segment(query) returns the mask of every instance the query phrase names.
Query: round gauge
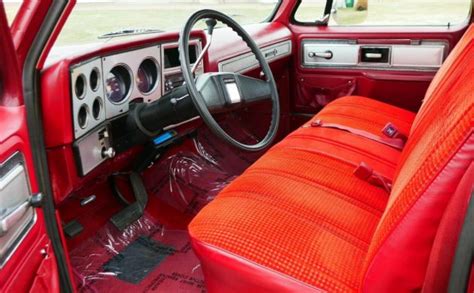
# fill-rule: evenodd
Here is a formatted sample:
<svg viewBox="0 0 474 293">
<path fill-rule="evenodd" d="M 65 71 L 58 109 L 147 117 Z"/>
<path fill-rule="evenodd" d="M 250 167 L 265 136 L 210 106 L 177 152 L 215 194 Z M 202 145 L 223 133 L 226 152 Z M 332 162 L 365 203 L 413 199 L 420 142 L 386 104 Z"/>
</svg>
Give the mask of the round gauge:
<svg viewBox="0 0 474 293">
<path fill-rule="evenodd" d="M 123 102 L 127 97 L 130 91 L 131 83 L 131 78 L 130 73 L 128 69 L 121 65 L 117 65 L 108 73 L 106 81 L 106 94 L 108 99 L 113 103 L 117 104 Z"/>
<path fill-rule="evenodd" d="M 89 110 L 87 105 L 85 104 L 83 104 L 79 109 L 77 119 L 79 126 L 83 129 L 85 129 L 87 127 L 89 114 Z"/>
<path fill-rule="evenodd" d="M 157 63 L 154 59 L 148 58 L 143 61 L 139 66 L 136 78 L 137 87 L 142 94 L 148 94 L 152 92 L 155 88 L 157 84 L 158 78 L 158 68 Z"/>
<path fill-rule="evenodd" d="M 76 97 L 80 99 L 84 98 L 85 94 L 85 91 L 86 83 L 84 75 L 80 74 L 76 79 L 74 86 L 74 90 Z"/>
<path fill-rule="evenodd" d="M 97 91 L 99 83 L 99 73 L 98 68 L 94 68 L 91 72 L 89 78 L 89 82 L 90 86 L 93 91 Z"/>
</svg>

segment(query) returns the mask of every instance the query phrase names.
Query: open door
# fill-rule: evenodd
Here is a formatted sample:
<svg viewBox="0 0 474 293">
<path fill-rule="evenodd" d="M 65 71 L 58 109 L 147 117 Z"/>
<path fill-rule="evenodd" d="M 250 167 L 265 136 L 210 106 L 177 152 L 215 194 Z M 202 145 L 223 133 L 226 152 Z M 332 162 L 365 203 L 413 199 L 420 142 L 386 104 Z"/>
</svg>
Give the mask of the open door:
<svg viewBox="0 0 474 293">
<path fill-rule="evenodd" d="M 38 191 L 38 186 L 36 181 L 28 132 L 25 108 L 22 96 L 21 76 L 15 51 L 3 4 L 0 1 L 0 168 L 0 292 L 56 292 L 60 291 L 57 264 L 50 240 L 47 233 L 44 214 L 41 207 L 42 203 L 42 195 Z"/>
</svg>

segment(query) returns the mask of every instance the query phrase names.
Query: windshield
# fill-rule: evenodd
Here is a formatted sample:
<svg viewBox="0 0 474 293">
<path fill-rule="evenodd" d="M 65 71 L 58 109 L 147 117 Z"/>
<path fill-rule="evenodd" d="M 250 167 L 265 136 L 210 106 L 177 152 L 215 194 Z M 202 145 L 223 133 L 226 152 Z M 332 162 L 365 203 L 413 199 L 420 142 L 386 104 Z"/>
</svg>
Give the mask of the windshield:
<svg viewBox="0 0 474 293">
<path fill-rule="evenodd" d="M 137 31 L 144 32 L 180 30 L 189 16 L 196 10 L 208 8 L 220 11 L 229 15 L 241 24 L 249 24 L 265 21 L 272 13 L 276 7 L 278 0 L 187 0 L 156 0 L 151 3 L 143 1 L 122 2 L 118 0 L 102 1 L 91 1 L 83 2 L 79 0 L 68 19 L 57 41 L 55 46 L 78 45 L 110 41 L 110 38 L 103 35 L 112 33 Z"/>
</svg>

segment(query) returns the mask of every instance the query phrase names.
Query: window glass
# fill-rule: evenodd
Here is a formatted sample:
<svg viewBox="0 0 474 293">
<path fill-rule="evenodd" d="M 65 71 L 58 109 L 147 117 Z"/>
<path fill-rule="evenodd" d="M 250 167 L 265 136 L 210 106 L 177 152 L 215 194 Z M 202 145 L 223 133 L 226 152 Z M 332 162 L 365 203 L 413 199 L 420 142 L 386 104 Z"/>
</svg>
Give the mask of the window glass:
<svg viewBox="0 0 474 293">
<path fill-rule="evenodd" d="M 295 13 L 294 18 L 297 22 L 310 23 L 319 20 L 323 17 L 326 4 L 326 0 L 302 0 Z"/>
<path fill-rule="evenodd" d="M 462 24 L 470 17 L 471 0 L 334 0 L 329 25 L 335 26 L 340 25 L 387 26 L 444 26 Z M 301 4 L 297 9 L 295 16 L 295 20 L 299 22 L 312 22 L 322 17 L 324 11 L 325 1 L 317 0 L 302 0 Z"/>
<path fill-rule="evenodd" d="M 278 4 L 279 0 L 170 0 L 163 0 L 145 1 L 141 0 L 123 1 L 113 0 L 107 1 L 79 0 L 67 21 L 55 45 L 54 46 L 88 44 L 107 41 L 111 40 L 98 37 L 105 34 L 122 30 L 147 29 L 167 31 L 181 29 L 188 17 L 194 12 L 200 9 L 208 8 L 224 12 L 241 24 L 248 24 L 262 22 L 270 16 Z"/>
<path fill-rule="evenodd" d="M 23 1 L 21 0 L 4 0 L 4 5 L 7 18 L 9 25 L 11 25 L 16 16 Z"/>
</svg>

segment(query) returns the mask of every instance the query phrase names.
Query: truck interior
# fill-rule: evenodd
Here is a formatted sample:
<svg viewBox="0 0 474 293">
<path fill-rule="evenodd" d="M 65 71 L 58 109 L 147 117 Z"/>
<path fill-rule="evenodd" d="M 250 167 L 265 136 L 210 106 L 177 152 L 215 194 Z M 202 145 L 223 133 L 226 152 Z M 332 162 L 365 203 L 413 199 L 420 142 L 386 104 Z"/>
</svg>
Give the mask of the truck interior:
<svg viewBox="0 0 474 293">
<path fill-rule="evenodd" d="M 28 190 L 37 190 L 38 203 L 24 206 L 12 237 L 11 214 L 0 209 L 0 291 L 65 292 L 472 292 L 474 288 L 473 264 L 474 176 L 474 30 L 471 0 L 438 1 L 424 0 L 302 0 L 250 1 L 245 11 L 235 12 L 238 1 L 163 1 L 152 4 L 117 1 L 98 5 L 72 1 L 23 1 L 14 18 L 7 20 L 9 3 L 0 4 L 1 56 L 13 51 L 15 58 L 0 58 L 0 121 L 8 135 L 0 135 L 0 187 L 14 171 L 30 180 Z M 92 21 L 105 22 L 107 7 L 121 7 L 109 21 L 118 29 L 100 32 Z M 126 14 L 135 15 L 142 28 L 119 27 Z M 168 21 L 171 28 L 150 26 L 154 14 Z M 93 35 L 94 42 L 77 40 Z M 27 170 L 13 168 L 22 161 Z M 174 5 L 186 8 L 182 16 Z"/>
</svg>

